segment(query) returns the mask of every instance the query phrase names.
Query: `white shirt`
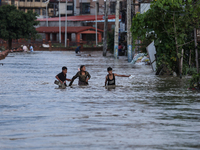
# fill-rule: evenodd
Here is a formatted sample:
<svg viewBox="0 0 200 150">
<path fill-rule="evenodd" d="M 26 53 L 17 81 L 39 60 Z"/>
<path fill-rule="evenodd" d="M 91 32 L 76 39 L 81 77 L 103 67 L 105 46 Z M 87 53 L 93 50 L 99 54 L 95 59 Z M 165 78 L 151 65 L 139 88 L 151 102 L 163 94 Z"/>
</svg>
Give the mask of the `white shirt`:
<svg viewBox="0 0 200 150">
<path fill-rule="evenodd" d="M 27 52 L 28 50 L 27 46 L 24 45 L 23 48 L 24 52 Z"/>
</svg>

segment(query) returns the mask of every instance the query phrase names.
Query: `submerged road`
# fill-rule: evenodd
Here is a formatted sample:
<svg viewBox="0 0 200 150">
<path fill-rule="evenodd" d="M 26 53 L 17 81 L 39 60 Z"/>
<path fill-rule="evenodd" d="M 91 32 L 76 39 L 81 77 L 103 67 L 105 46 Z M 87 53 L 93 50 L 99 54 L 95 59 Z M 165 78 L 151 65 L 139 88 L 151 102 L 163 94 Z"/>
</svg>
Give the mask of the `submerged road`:
<svg viewBox="0 0 200 150">
<path fill-rule="evenodd" d="M 4 65 L 0 67 L 0 150 L 62 150 L 66 149 L 73 150 L 105 150 L 109 149 L 130 150 L 195 150 L 200 149 L 200 93 L 187 90 L 188 79 L 182 79 L 170 77 L 159 77 L 154 75 L 150 66 L 133 66 L 127 62 L 126 57 L 122 57 L 118 60 L 115 60 L 111 57 L 102 57 L 102 52 L 84 52 L 84 56 L 75 56 L 74 52 L 36 52 L 32 53 L 10 53 L 7 58 L 1 61 Z M 77 86 L 78 80 L 74 81 L 73 86 L 65 89 L 57 89 L 54 83 L 55 75 L 61 72 L 61 66 L 68 66 L 67 78 L 72 78 L 76 73 L 80 65 L 85 65 L 87 71 L 93 76 L 89 82 L 89 86 Z M 103 88 L 108 66 L 113 67 L 113 72 L 119 74 L 135 75 L 134 79 L 116 77 L 118 87 L 109 89 Z M 85 56 L 90 53 L 91 57 Z"/>
</svg>

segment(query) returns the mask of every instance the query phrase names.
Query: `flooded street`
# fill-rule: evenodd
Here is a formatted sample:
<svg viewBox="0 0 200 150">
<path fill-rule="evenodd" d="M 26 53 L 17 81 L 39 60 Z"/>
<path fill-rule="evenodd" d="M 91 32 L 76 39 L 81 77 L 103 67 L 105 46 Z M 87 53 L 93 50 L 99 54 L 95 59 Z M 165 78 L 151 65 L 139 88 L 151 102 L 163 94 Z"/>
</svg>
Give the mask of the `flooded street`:
<svg viewBox="0 0 200 150">
<path fill-rule="evenodd" d="M 133 66 L 127 62 L 126 57 L 120 57 L 119 61 L 111 57 L 102 57 L 102 52 L 84 52 L 83 56 L 75 56 L 75 52 L 35 52 L 33 53 L 10 53 L 6 59 L 0 62 L 5 64 L 0 69 L 0 150 L 62 150 L 66 149 L 73 150 L 105 150 L 109 149 L 130 150 L 195 150 L 200 149 L 200 93 L 187 90 L 188 79 L 182 79 L 170 77 L 159 77 L 154 75 L 150 66 Z M 77 72 L 80 65 L 85 65 L 87 70 L 91 75 L 89 82 L 89 86 L 77 86 L 78 78 L 74 81 L 73 86 L 65 89 L 57 89 L 54 83 L 55 75 L 61 72 L 62 66 L 68 66 L 67 78 L 72 78 Z M 116 77 L 118 87 L 109 89 L 104 88 L 105 77 L 109 66 L 113 68 L 113 72 L 118 74 L 135 75 L 133 79 Z M 91 57 L 85 56 L 90 53 Z"/>
</svg>

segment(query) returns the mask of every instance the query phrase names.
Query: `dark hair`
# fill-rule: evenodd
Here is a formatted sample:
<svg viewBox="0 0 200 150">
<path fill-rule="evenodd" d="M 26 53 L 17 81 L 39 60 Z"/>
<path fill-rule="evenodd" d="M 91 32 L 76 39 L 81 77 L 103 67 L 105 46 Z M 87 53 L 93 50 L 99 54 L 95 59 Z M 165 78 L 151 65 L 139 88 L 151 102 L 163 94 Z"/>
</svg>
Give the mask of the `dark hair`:
<svg viewBox="0 0 200 150">
<path fill-rule="evenodd" d="M 63 65 L 62 70 L 67 70 L 67 68 L 68 67 L 64 66 Z"/>
<path fill-rule="evenodd" d="M 81 70 L 85 65 L 81 65 L 80 68 L 80 72 Z"/>
<path fill-rule="evenodd" d="M 107 71 L 112 71 L 112 69 L 113 68 L 109 67 L 108 66 Z"/>
</svg>

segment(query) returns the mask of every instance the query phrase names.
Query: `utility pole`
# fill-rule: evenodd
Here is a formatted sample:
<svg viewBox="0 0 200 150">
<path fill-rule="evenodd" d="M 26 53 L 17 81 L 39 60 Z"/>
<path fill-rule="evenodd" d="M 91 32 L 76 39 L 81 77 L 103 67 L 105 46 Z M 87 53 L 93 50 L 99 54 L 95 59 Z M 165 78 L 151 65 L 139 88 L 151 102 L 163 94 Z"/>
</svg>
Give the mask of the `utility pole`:
<svg viewBox="0 0 200 150">
<path fill-rule="evenodd" d="M 48 2 L 46 5 L 46 25 L 48 28 L 48 12 L 47 8 Z"/>
<path fill-rule="evenodd" d="M 73 13 L 74 11 L 74 16 L 76 16 L 76 0 L 74 0 L 74 8 Z"/>
<path fill-rule="evenodd" d="M 132 51 L 132 37 L 130 29 L 131 29 L 131 0 L 127 0 L 127 41 L 128 55 L 128 62 L 131 62 L 132 60 L 132 54 L 133 56 Z"/>
<path fill-rule="evenodd" d="M 48 28 L 48 9 L 47 9 L 49 2 L 49 0 L 48 0 L 44 2 L 46 5 L 46 25 Z"/>
<path fill-rule="evenodd" d="M 105 0 L 107 1 L 104 3 L 104 30 L 103 45 L 103 56 L 106 56 L 107 50 L 107 32 L 108 18 L 108 12 L 109 0 Z"/>
<path fill-rule="evenodd" d="M 96 26 L 96 47 L 98 44 L 97 39 L 98 41 L 97 36 L 97 12 L 98 14 L 97 9 L 97 0 L 95 3 L 96 8 L 95 6 L 96 10 L 95 8 L 95 14 Z"/>
<path fill-rule="evenodd" d="M 198 60 L 198 55 L 197 42 L 197 30 L 198 29 L 194 28 L 194 35 L 195 49 L 196 59 L 196 63 L 197 73 L 199 73 L 199 69 Z"/>
<path fill-rule="evenodd" d="M 67 0 L 66 1 L 66 8 L 65 21 L 65 47 L 67 47 Z"/>
<path fill-rule="evenodd" d="M 59 1 L 59 43 L 61 43 L 61 22 L 60 9 L 60 0 Z"/>
<path fill-rule="evenodd" d="M 114 47 L 114 55 L 115 59 L 118 59 L 118 46 L 119 32 L 119 0 L 115 0 L 117 1 L 116 5 L 115 18 L 115 32 Z"/>
</svg>

